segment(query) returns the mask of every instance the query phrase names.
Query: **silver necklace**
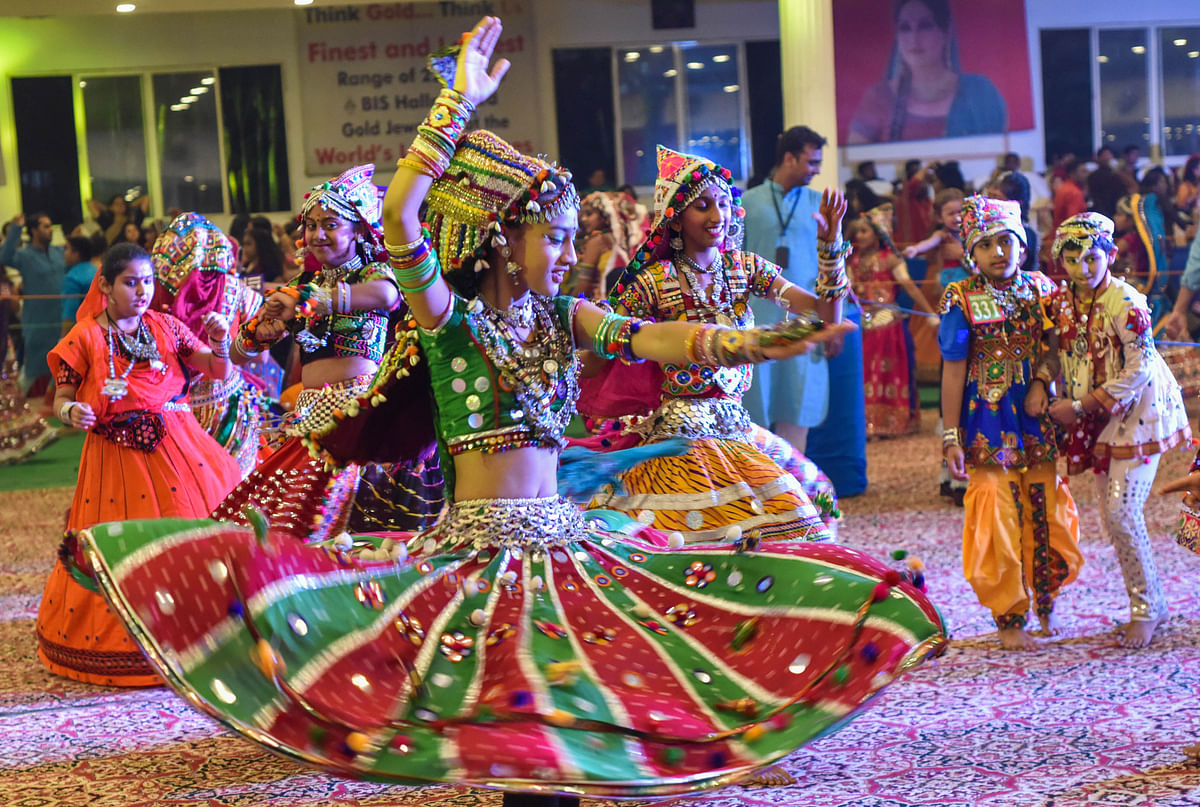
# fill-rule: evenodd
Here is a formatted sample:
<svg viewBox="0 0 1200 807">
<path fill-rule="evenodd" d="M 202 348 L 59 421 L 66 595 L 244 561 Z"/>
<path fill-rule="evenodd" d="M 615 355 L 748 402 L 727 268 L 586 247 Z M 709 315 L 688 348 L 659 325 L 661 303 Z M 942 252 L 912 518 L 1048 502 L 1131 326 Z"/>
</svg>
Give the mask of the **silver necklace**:
<svg viewBox="0 0 1200 807">
<path fill-rule="evenodd" d="M 685 277 L 691 290 L 691 296 L 701 310 L 705 320 L 728 326 L 734 324 L 728 308 L 730 303 L 729 285 L 723 263 L 718 270 L 711 268 L 712 282 L 709 288 L 703 288 L 699 282 L 697 274 L 705 271 L 696 261 L 680 250 L 673 255 L 675 264 Z"/>
<path fill-rule="evenodd" d="M 535 313 L 533 297 L 533 293 L 527 293 L 522 299 L 513 303 L 506 310 L 494 306 L 481 295 L 480 299 L 484 302 L 486 308 L 514 329 L 528 330 L 533 327 L 535 319 Z"/>
</svg>

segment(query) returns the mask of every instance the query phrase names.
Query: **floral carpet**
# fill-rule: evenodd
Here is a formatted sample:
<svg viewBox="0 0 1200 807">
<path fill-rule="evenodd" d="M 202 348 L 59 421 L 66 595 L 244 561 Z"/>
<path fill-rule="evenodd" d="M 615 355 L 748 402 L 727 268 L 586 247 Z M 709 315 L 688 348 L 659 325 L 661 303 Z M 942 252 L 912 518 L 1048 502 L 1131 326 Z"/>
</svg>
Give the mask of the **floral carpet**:
<svg viewBox="0 0 1200 807">
<path fill-rule="evenodd" d="M 988 613 L 977 604 L 959 569 L 961 511 L 936 495 L 937 444 L 928 412 L 922 435 L 869 444 L 869 493 L 843 502 L 842 540 L 881 555 L 901 547 L 919 555 L 928 567 L 931 595 L 943 610 L 955 640 L 946 656 L 891 685 L 858 719 L 790 756 L 782 767 L 794 783 L 768 787 L 737 787 L 665 804 L 896 807 L 911 805 L 1112 805 L 1200 805 L 1200 765 L 1184 758 L 1181 747 L 1200 739 L 1200 558 L 1178 548 L 1167 534 L 1177 514 L 1174 498 L 1154 497 L 1145 509 L 1172 614 L 1146 651 L 1117 648 L 1110 632 L 1124 618 L 1128 605 L 1113 552 L 1100 535 L 1091 478 L 1075 479 L 1087 565 L 1059 601 L 1068 632 L 1027 653 L 999 650 Z M 116 690 L 84 685 L 50 675 L 36 660 L 33 623 L 43 580 L 52 565 L 69 489 L 0 493 L 0 718 L 0 803 L 17 807 L 73 807 L 77 805 L 499 805 L 499 794 L 453 786 L 413 789 L 342 780 L 296 767 L 225 731 L 164 689 Z M 1161 465 L 1159 482 L 1185 472 L 1190 457 L 1174 452 Z"/>
</svg>

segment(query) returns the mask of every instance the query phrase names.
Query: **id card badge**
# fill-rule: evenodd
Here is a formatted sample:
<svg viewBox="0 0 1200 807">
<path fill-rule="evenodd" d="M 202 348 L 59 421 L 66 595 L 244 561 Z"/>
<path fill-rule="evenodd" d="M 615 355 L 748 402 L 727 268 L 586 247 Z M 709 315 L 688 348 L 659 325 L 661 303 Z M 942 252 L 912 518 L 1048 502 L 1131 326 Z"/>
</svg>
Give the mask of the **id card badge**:
<svg viewBox="0 0 1200 807">
<path fill-rule="evenodd" d="M 998 306 L 994 298 L 988 292 L 974 292 L 966 294 L 967 312 L 972 325 L 1003 322 L 1005 318 L 1003 310 Z"/>
<path fill-rule="evenodd" d="M 787 268 L 789 259 L 789 248 L 785 245 L 780 245 L 776 247 L 774 255 L 774 263 L 781 268 Z"/>
</svg>

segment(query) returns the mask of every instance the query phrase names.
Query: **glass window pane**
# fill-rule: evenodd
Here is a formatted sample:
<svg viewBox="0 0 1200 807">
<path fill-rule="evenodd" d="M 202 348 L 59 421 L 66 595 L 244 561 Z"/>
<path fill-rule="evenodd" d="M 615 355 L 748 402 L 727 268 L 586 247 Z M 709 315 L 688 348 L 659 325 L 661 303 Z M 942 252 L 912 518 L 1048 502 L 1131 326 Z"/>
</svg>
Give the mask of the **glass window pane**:
<svg viewBox="0 0 1200 807">
<path fill-rule="evenodd" d="M 1149 143 L 1148 80 L 1147 63 L 1147 29 L 1100 30 L 1099 39 L 1101 130 L 1101 141 L 1119 151 L 1129 145 L 1135 145 L 1145 151 Z"/>
<path fill-rule="evenodd" d="M 737 181 L 745 178 L 743 155 L 744 125 L 742 110 L 742 95 L 744 91 L 739 78 L 739 64 L 736 46 L 732 45 L 686 47 L 682 49 L 687 96 L 687 137 L 684 150 L 710 159 L 731 171 Z"/>
<path fill-rule="evenodd" d="M 140 76 L 83 76 L 80 80 L 84 111 L 86 145 L 92 197 L 106 206 L 114 196 L 121 195 L 130 200 L 146 193 L 147 172 Z"/>
<path fill-rule="evenodd" d="M 617 51 L 622 153 L 621 158 L 624 182 L 639 186 L 653 185 L 657 173 L 655 153 L 656 144 L 678 149 L 676 102 L 676 76 L 673 47 L 654 46 L 649 48 Z"/>
<path fill-rule="evenodd" d="M 1162 82 L 1163 146 L 1165 155 L 1187 155 L 1200 151 L 1200 27 L 1160 28 L 1160 49 L 1162 69 Z"/>
<path fill-rule="evenodd" d="M 222 212 L 224 208 L 221 181 L 220 142 L 213 73 L 204 72 L 155 74 L 152 78 L 163 197 L 161 207 L 165 211 L 175 208 L 186 211 Z"/>
</svg>

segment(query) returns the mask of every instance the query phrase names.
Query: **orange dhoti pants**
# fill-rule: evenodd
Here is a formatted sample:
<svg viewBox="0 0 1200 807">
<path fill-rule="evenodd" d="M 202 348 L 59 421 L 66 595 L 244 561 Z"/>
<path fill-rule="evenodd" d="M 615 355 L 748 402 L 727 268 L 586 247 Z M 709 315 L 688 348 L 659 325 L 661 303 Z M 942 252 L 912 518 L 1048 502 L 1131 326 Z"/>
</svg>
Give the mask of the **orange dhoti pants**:
<svg viewBox="0 0 1200 807">
<path fill-rule="evenodd" d="M 1054 462 L 1047 462 L 1022 470 L 991 466 L 971 467 L 964 500 L 963 571 L 982 605 L 990 609 L 999 629 L 1024 628 L 1031 603 L 1040 618 L 1050 615 L 1059 589 L 1076 578 L 1084 560 L 1078 548 L 1079 525 L 1077 508 L 1065 480 L 1057 475 Z"/>
</svg>

